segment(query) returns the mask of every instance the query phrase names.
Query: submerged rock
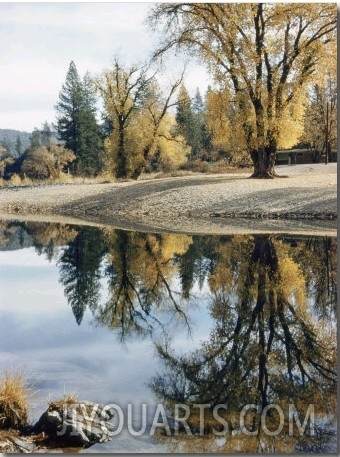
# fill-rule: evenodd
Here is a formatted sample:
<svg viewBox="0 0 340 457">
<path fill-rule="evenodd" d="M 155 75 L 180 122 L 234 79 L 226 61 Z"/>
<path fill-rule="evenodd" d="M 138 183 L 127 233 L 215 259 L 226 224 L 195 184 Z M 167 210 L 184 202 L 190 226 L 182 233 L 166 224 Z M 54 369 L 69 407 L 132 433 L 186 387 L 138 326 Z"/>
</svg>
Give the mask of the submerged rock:
<svg viewBox="0 0 340 457">
<path fill-rule="evenodd" d="M 15 453 L 31 453 L 35 451 L 36 447 L 34 443 L 24 437 L 21 436 L 19 431 L 11 429 L 5 430 L 0 430 L 0 454 Z"/>
<path fill-rule="evenodd" d="M 49 407 L 42 415 L 33 428 L 34 433 L 46 433 L 51 441 L 68 445 L 87 447 L 97 443 L 103 443 L 111 440 L 111 433 L 113 426 L 109 421 L 113 418 L 114 414 L 112 410 L 98 403 L 84 402 L 77 401 L 72 403 L 60 401 L 61 402 L 52 402 Z"/>
</svg>

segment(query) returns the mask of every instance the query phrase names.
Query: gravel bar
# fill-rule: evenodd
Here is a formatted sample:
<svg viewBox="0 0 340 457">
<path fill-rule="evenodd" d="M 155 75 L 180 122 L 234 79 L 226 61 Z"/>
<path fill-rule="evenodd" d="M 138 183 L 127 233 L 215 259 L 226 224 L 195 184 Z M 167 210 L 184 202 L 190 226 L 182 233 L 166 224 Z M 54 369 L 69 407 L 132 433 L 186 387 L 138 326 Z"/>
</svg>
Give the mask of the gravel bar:
<svg viewBox="0 0 340 457">
<path fill-rule="evenodd" d="M 337 167 L 335 163 L 285 166 L 277 166 L 277 172 L 287 177 L 273 180 L 248 179 L 246 174 L 196 175 L 140 181 L 131 181 L 109 184 L 87 184 L 45 185 L 5 188 L 0 188 L 0 216 L 21 219 L 45 219 L 51 218 L 66 222 L 78 222 L 105 225 L 128 229 L 175 232 L 219 234 L 241 232 L 279 232 L 336 233 L 337 205 Z"/>
</svg>

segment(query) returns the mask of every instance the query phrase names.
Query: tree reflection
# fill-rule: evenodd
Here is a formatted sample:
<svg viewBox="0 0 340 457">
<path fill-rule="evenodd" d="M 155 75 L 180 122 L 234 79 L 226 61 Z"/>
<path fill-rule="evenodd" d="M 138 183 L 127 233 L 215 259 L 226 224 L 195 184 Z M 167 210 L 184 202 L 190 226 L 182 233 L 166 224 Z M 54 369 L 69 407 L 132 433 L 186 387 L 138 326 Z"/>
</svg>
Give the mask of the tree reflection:
<svg viewBox="0 0 340 457">
<path fill-rule="evenodd" d="M 7 222 L 4 221 L 0 223 L 0 250 L 12 250 L 34 246 L 39 255 L 45 254 L 47 258 L 50 262 L 55 255 L 59 247 L 63 246 L 73 240 L 77 233 L 76 229 L 68 225 L 57 223 L 46 223 L 30 222 L 20 223 L 11 221 Z"/>
<path fill-rule="evenodd" d="M 100 285 L 101 273 L 100 268 L 102 259 L 106 249 L 99 229 L 84 227 L 79 227 L 75 238 L 63 249 L 58 262 L 60 269 L 60 281 L 64 287 L 64 292 L 71 307 L 77 323 L 80 324 L 82 320 L 87 307 L 94 311 L 100 300 Z"/>
<path fill-rule="evenodd" d="M 95 314 L 96 322 L 114 329 L 119 329 L 122 340 L 132 332 L 145 335 L 151 332 L 154 325 L 162 325 L 158 316 L 169 309 L 182 318 L 187 319 L 180 302 L 180 297 L 173 280 L 177 272 L 173 260 L 174 254 L 179 254 L 186 251 L 191 242 L 191 238 L 185 235 L 153 235 L 131 232 L 106 230 L 105 235 L 105 242 L 108 250 L 106 274 L 109 284 L 109 298 L 104 305 L 97 307 Z"/>
<path fill-rule="evenodd" d="M 74 239 L 77 233 L 77 230 L 68 225 L 53 223 L 46 223 L 28 222 L 24 224 L 26 232 L 32 237 L 33 243 L 38 253 L 46 255 L 47 259 L 51 261 L 59 247 L 66 245 Z"/>
<path fill-rule="evenodd" d="M 15 224 L 11 224 L 7 222 L 0 222 L 0 244 L 1 250 L 6 250 L 6 246 L 7 248 L 9 244 L 10 246 L 10 240 L 15 232 L 19 229 L 18 228 Z"/>
<path fill-rule="evenodd" d="M 321 317 L 327 317 L 331 311 L 335 313 L 337 301 L 336 276 L 337 270 L 336 259 L 337 261 L 336 250 L 337 248 L 335 239 L 330 237 L 315 237 L 300 241 L 296 246 L 294 257 L 299 264 L 304 273 L 309 294 L 314 298 L 315 304 L 314 310 Z"/>
<path fill-rule="evenodd" d="M 168 369 L 165 374 L 154 379 L 151 385 L 154 391 L 170 408 L 177 403 L 185 403 L 192 408 L 194 404 L 210 404 L 211 408 L 220 404 L 227 405 L 228 412 L 227 417 L 233 429 L 232 417 L 246 405 L 255 403 L 261 411 L 270 404 L 281 405 L 287 415 L 288 404 L 296 405 L 300 416 L 304 417 L 311 402 L 315 403 L 316 413 L 319 417 L 334 413 L 335 404 L 336 358 L 335 328 L 329 323 L 332 316 L 322 319 L 312 312 L 306 294 L 306 279 L 302 270 L 292 257 L 289 245 L 271 236 L 258 236 L 252 237 L 235 237 L 232 243 L 216 245 L 219 261 L 209 275 L 210 288 L 213 294 L 211 314 L 215 321 L 215 326 L 209 340 L 203 343 L 199 349 L 186 356 L 179 356 L 170 349 L 169 344 L 159 344 L 157 348 Z M 288 436 L 287 430 L 283 430 L 282 434 L 274 440 L 259 434 L 256 439 L 246 439 L 241 446 L 248 446 L 253 442 L 252 450 L 258 452 L 265 446 L 267 453 L 271 448 L 286 450 L 301 445 L 304 449 L 322 442 L 323 435 L 319 433 L 318 442 L 313 441 L 303 442 L 307 437 Z M 251 414 L 250 429 L 260 429 L 258 414 Z M 271 410 L 271 423 L 275 431 L 278 418 Z M 197 425 L 193 414 L 192 425 L 194 429 Z M 232 451 L 228 440 L 228 452 Z M 212 431 L 208 426 L 206 432 Z M 189 445 L 188 451 L 193 452 Z"/>
<path fill-rule="evenodd" d="M 209 404 L 202 441 L 183 436 L 170 439 L 175 451 L 202 452 L 290 452 L 294 450 L 317 452 L 326 450 L 334 432 L 326 424 L 335 414 L 336 384 L 336 239 L 327 237 L 304 237 L 260 235 L 192 237 L 185 235 L 152 234 L 83 227 L 71 227 L 60 224 L 24 223 L 16 231 L 14 223 L 1 223 L 1 249 L 15 249 L 33 244 L 38 252 L 52 259 L 57 254 L 61 283 L 78 324 L 82 322 L 85 309 L 89 308 L 96 323 L 114 330 L 122 340 L 133 334 L 152 335 L 156 327 L 167 335 L 166 342 L 157 344 L 156 348 L 166 367 L 164 374 L 152 379 L 151 388 L 171 410 L 176 403 L 186 404 L 193 412 L 195 404 Z M 182 356 L 172 349 L 168 329 L 177 326 L 179 320 L 189 326 L 191 297 L 198 288 L 208 297 L 214 330 L 198 349 Z M 290 435 L 287 423 L 278 436 L 267 436 L 261 427 L 259 412 L 251 411 L 246 417 L 246 429 L 259 434 L 250 436 L 239 433 L 239 413 L 245 405 L 257 405 L 260 411 L 272 404 L 279 405 L 288 418 L 288 405 L 293 404 L 302 423 L 311 402 L 318 420 L 314 437 L 306 433 L 300 436 L 296 429 Z M 228 423 L 229 435 L 224 444 L 217 445 L 211 429 L 221 430 L 221 426 L 212 415 L 213 407 L 223 404 L 228 409 L 221 414 Z M 279 418 L 275 410 L 269 410 L 267 427 L 276 431 Z M 198 431 L 199 415 L 192 413 L 188 422 L 193 431 Z"/>
</svg>

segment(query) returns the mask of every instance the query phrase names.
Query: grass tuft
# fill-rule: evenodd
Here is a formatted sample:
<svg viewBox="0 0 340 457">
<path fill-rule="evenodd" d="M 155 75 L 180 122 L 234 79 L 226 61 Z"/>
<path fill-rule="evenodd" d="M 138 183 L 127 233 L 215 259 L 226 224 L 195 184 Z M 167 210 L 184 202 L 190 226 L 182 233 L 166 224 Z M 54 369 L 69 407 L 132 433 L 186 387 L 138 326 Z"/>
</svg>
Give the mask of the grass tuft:
<svg viewBox="0 0 340 457">
<path fill-rule="evenodd" d="M 31 394 L 31 390 L 27 385 L 23 375 L 21 374 L 6 373 L 0 380 L 0 428 L 6 429 L 11 428 L 18 429 L 28 424 L 28 400 Z"/>
<path fill-rule="evenodd" d="M 79 401 L 78 397 L 74 394 L 65 394 L 64 396 L 57 400 L 55 400 L 49 401 L 49 409 L 57 409 L 57 410 L 61 409 L 66 405 L 72 405 L 78 403 Z"/>
</svg>

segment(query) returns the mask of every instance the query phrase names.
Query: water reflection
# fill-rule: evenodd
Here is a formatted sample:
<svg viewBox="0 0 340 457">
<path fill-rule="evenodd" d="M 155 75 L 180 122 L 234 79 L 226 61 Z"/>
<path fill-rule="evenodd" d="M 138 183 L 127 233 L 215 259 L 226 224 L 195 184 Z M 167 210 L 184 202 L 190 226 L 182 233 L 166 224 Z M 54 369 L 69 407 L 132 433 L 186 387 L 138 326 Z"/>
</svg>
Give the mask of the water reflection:
<svg viewBox="0 0 340 457">
<path fill-rule="evenodd" d="M 212 416 L 214 406 L 224 404 L 227 408 L 224 418 L 228 423 L 229 432 L 235 431 L 235 439 L 227 441 L 223 450 L 231 452 L 240 445 L 249 452 L 288 452 L 299 446 L 303 450 L 325 451 L 325 435 L 329 439 L 329 428 L 318 425 L 318 436 L 304 435 L 303 440 L 295 427 L 293 435 L 289 429 L 289 404 L 295 406 L 299 418 L 305 418 L 312 402 L 320 418 L 335 412 L 336 378 L 336 339 L 335 330 L 325 316 L 326 310 L 332 315 L 335 295 L 335 277 L 331 274 L 327 281 L 320 281 L 320 271 L 311 279 L 310 286 L 318 290 L 313 313 L 307 298 L 306 279 L 301 265 L 296 260 L 302 252 L 302 247 L 295 241 L 294 246 L 297 256 L 291 254 L 291 246 L 273 237 L 260 235 L 253 237 L 234 239 L 232 243 L 218 245 L 219 261 L 208 277 L 212 294 L 211 313 L 216 323 L 209 339 L 197 350 L 180 358 L 167 344 L 157 346 L 159 354 L 163 359 L 167 368 L 166 373 L 153 379 L 152 388 L 169 408 L 178 403 L 186 403 L 192 410 L 192 427 L 198 429 L 198 417 L 194 410 L 196 404 L 210 404 L 210 419 L 205 429 L 208 436 L 214 426 L 218 429 L 220 425 Z M 263 430 L 259 414 L 249 414 L 247 419 L 251 437 L 243 434 L 239 437 L 239 412 L 248 404 L 258 405 L 260 412 L 271 404 L 280 405 L 284 414 L 284 424 L 274 408 L 267 408 L 270 425 L 269 429 L 274 432 L 283 426 L 279 436 L 269 436 Z M 335 251 L 331 251 L 329 240 L 322 240 L 328 260 L 331 252 L 333 263 Z M 313 248 L 306 252 L 306 244 L 303 250 L 312 261 L 315 252 L 315 241 L 307 244 Z M 195 442 L 188 440 L 188 451 L 195 452 Z M 326 285 L 330 287 L 327 293 L 321 287 Z M 309 276 L 312 266 L 307 264 Z"/>
<path fill-rule="evenodd" d="M 186 252 L 191 242 L 191 237 L 174 235 L 158 236 L 139 233 L 116 231 L 118 232 L 106 231 L 104 237 L 108 251 L 107 256 L 107 264 L 105 272 L 109 282 L 109 298 L 105 305 L 96 310 L 95 315 L 97 322 L 120 330 L 122 337 L 132 331 L 143 334 L 151 332 L 154 326 L 161 323 L 157 317 L 159 309 L 170 308 L 175 313 L 180 315 L 185 320 L 186 316 L 180 305 L 175 288 L 173 288 L 172 281 L 176 274 L 176 266 L 172 261 L 173 257 Z"/>
<path fill-rule="evenodd" d="M 150 387 L 172 414 L 177 403 L 189 406 L 190 416 L 187 421 L 192 432 L 198 432 L 200 418 L 194 404 L 206 404 L 204 428 L 204 437 L 194 439 L 184 432 L 177 437 L 158 436 L 175 452 L 291 452 L 295 450 L 314 452 L 328 451 L 334 434 L 328 422 L 334 419 L 336 403 L 336 239 L 329 237 L 304 237 L 259 235 L 247 236 L 213 236 L 161 235 L 83 227 L 70 227 L 59 224 L 2 223 L 0 227 L 0 250 L 31 246 L 49 259 L 56 259 L 61 283 L 77 323 L 81 324 L 86 309 L 92 314 L 95 324 L 111 329 L 124 341 L 132 335 L 151 338 L 163 365 L 163 372 L 151 380 Z M 209 336 L 194 350 L 178 347 L 168 322 L 180 322 L 190 329 L 191 306 L 197 295 L 209 310 L 213 325 Z M 257 405 L 260 411 L 272 404 L 280 405 L 285 419 L 279 435 L 263 433 L 260 416 L 253 408 L 246 416 L 246 427 L 250 434 L 240 433 L 239 412 L 248 404 Z M 289 405 L 294 405 L 294 411 L 302 424 L 312 402 L 315 408 L 315 432 L 313 437 L 308 426 L 302 436 L 296 427 L 289 429 Z M 221 430 L 221 424 L 213 415 L 213 407 L 223 404 L 227 408 L 218 414 L 228 423 L 227 439 L 219 441 L 213 430 Z M 272 407 L 268 410 L 267 425 L 271 431 L 278 430 L 281 418 Z"/>
</svg>

